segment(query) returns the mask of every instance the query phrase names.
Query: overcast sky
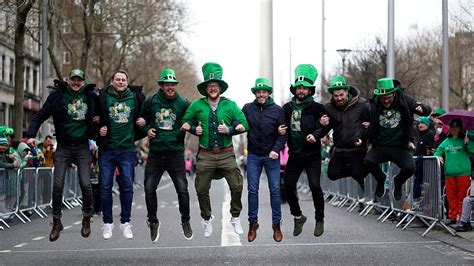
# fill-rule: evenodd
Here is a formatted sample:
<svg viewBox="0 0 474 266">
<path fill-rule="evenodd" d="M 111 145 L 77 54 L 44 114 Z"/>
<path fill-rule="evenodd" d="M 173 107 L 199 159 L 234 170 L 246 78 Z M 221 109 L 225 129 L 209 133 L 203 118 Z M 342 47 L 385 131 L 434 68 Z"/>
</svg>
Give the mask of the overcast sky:
<svg viewBox="0 0 474 266">
<path fill-rule="evenodd" d="M 244 103 L 252 101 L 254 97 L 250 90 L 259 74 L 259 62 L 260 0 L 184 0 L 190 8 L 189 29 L 191 33 L 183 39 L 193 54 L 193 60 L 200 74 L 202 65 L 206 62 L 212 61 L 222 64 L 224 71 L 223 79 L 229 84 L 229 88 L 224 95 L 236 101 L 242 107 Z M 291 72 L 298 64 L 307 63 L 313 64 L 320 73 L 321 65 L 321 0 L 273 0 L 274 76 L 274 98 L 279 104 L 283 93 L 289 96 L 290 74 L 290 50 L 289 45 L 291 37 Z M 341 72 L 341 58 L 335 50 L 341 48 L 360 49 L 362 44 L 375 40 L 375 36 L 381 36 L 386 43 L 388 0 L 326 0 L 325 14 L 326 20 L 326 76 Z M 401 38 L 419 30 L 437 28 L 441 28 L 441 0 L 395 0 L 395 38 Z"/>
</svg>

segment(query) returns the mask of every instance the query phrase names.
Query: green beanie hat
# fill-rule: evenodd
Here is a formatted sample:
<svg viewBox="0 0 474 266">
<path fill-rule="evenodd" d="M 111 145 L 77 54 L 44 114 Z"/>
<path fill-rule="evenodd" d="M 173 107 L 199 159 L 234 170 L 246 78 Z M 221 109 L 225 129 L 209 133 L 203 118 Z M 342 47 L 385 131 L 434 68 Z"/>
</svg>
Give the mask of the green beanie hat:
<svg viewBox="0 0 474 266">
<path fill-rule="evenodd" d="M 295 94 L 296 88 L 297 87 L 301 85 L 302 85 L 311 89 L 310 96 L 311 94 L 311 96 L 315 94 L 315 87 L 314 83 L 316 80 L 318 75 L 318 71 L 317 70 L 313 65 L 309 64 L 301 64 L 296 67 L 295 72 L 295 83 L 291 85 L 290 90 L 293 95 Z"/>
<path fill-rule="evenodd" d="M 270 85 L 270 83 L 268 79 L 264 78 L 257 78 L 255 82 L 255 86 L 251 88 L 252 93 L 256 94 L 256 91 L 261 90 L 265 90 L 269 92 L 270 94 L 273 92 L 273 88 Z"/>
<path fill-rule="evenodd" d="M 432 115 L 433 116 L 438 117 L 436 116 L 440 116 L 446 113 L 446 111 L 442 108 L 437 108 Z"/>
<path fill-rule="evenodd" d="M 422 116 L 420 117 L 416 120 L 420 123 L 422 123 L 429 127 L 431 122 L 430 121 L 428 117 Z"/>
<path fill-rule="evenodd" d="M 223 80 L 222 79 L 223 74 L 223 70 L 221 66 L 219 64 L 212 62 L 207 62 L 209 63 L 205 63 L 202 67 L 202 70 L 204 81 L 201 83 L 197 85 L 198 90 L 202 96 L 207 96 L 206 89 L 208 83 L 212 82 L 216 82 L 220 85 L 221 89 L 220 94 L 224 93 L 228 87 L 228 84 Z"/>
<path fill-rule="evenodd" d="M 157 82 L 158 84 L 165 83 L 174 83 L 178 84 L 179 82 L 176 78 L 175 73 L 173 69 L 164 69 L 161 73 L 160 78 Z"/>
<path fill-rule="evenodd" d="M 74 77 L 78 77 L 83 80 L 85 80 L 85 74 L 83 70 L 79 69 L 74 69 L 70 72 L 69 77 L 69 79 L 72 79 Z"/>
<path fill-rule="evenodd" d="M 0 134 L 7 135 L 13 135 L 14 133 L 14 129 L 10 127 L 3 125 L 1 126 L 0 127 Z"/>
<path fill-rule="evenodd" d="M 390 94 L 398 90 L 394 85 L 393 79 L 391 78 L 382 78 L 378 80 L 377 85 L 377 89 L 374 90 L 374 94 L 377 96 L 382 96 Z"/>
<path fill-rule="evenodd" d="M 331 78 L 327 89 L 329 93 L 331 93 L 335 90 L 339 90 L 341 89 L 348 90 L 350 89 L 350 85 L 348 84 L 343 76 L 339 75 Z"/>
</svg>

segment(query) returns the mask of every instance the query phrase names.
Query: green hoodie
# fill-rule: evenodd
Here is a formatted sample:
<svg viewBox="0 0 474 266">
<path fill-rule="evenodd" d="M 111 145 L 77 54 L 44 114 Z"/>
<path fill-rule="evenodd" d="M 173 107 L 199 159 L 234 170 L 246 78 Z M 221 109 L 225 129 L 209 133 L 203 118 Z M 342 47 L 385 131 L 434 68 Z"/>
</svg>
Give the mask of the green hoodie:
<svg viewBox="0 0 474 266">
<path fill-rule="evenodd" d="M 184 142 L 185 132 L 180 131 L 182 118 L 189 104 L 189 103 L 176 92 L 176 97 L 170 100 L 166 99 L 162 91 L 158 90 L 156 94 L 151 97 L 146 99 L 143 104 L 141 110 L 141 116 L 147 120 L 147 125 L 140 129 L 146 134 L 150 128 L 155 128 L 156 138 L 150 139 L 149 146 L 151 151 L 158 152 L 169 151 L 184 152 Z"/>
<path fill-rule="evenodd" d="M 439 145 L 434 154 L 435 156 L 444 157 L 445 172 L 446 178 L 449 178 L 461 176 L 471 176 L 471 165 L 468 153 L 474 153 L 474 141 L 469 141 L 465 147 L 464 140 L 460 138 L 456 138 L 448 137 Z"/>
<path fill-rule="evenodd" d="M 292 140 L 293 148 L 292 152 L 297 153 L 302 152 L 305 140 L 305 138 L 301 131 L 301 121 L 302 113 L 303 109 L 309 105 L 310 103 L 314 101 L 314 98 L 311 96 L 298 103 L 297 104 L 296 98 L 292 96 L 293 109 L 291 117 L 290 128 L 290 132 L 289 136 Z"/>
<path fill-rule="evenodd" d="M 108 143 L 109 147 L 115 150 L 133 152 L 135 149 L 134 140 L 135 142 L 134 129 L 135 120 L 134 120 L 136 108 L 135 105 L 135 94 L 128 88 L 122 93 L 118 94 L 112 86 L 107 87 L 107 108 L 109 112 L 110 126 L 108 133 L 110 137 Z"/>
<path fill-rule="evenodd" d="M 65 107 L 66 112 L 66 118 L 64 127 L 65 131 L 65 135 L 69 136 L 76 139 L 83 139 L 87 137 L 87 126 L 86 115 L 88 108 L 87 101 L 87 97 L 84 91 L 86 86 L 82 86 L 78 92 L 73 91 L 69 85 L 63 95 L 63 103 Z"/>
</svg>

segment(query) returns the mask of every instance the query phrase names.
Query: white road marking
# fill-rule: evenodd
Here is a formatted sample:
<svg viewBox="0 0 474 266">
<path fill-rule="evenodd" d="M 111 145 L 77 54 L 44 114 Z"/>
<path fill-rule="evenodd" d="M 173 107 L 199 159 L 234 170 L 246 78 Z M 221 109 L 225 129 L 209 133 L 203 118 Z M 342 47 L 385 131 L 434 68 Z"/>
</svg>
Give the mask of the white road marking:
<svg viewBox="0 0 474 266">
<path fill-rule="evenodd" d="M 82 221 L 77 221 L 72 224 L 77 225 L 78 225 L 82 223 Z"/>
<path fill-rule="evenodd" d="M 253 249 L 259 247 L 287 247 L 310 246 L 316 247 L 347 246 L 369 246 L 392 245 L 403 245 L 410 246 L 418 244 L 439 244 L 443 242 L 439 241 L 414 241 L 412 242 L 406 241 L 402 242 L 358 242 L 350 243 L 346 242 L 338 243 L 301 243 L 287 244 L 283 243 L 267 244 L 249 244 L 240 246 L 239 248 L 249 248 Z M 50 253 L 73 252 L 83 252 L 88 253 L 93 252 L 114 251 L 118 251 L 122 252 L 126 251 L 149 250 L 166 250 L 197 249 L 220 248 L 230 248 L 223 246 L 177 246 L 173 247 L 149 247 L 135 248 L 131 247 L 117 248 L 106 248 L 100 249 L 96 248 L 92 249 L 78 249 L 74 250 L 70 249 L 62 250 L 59 249 L 55 250 L 31 250 L 29 251 L 25 250 L 5 251 L 3 252 L 20 253 Z"/>
<path fill-rule="evenodd" d="M 4 250 L 0 251 L 0 253 L 8 253 L 12 251 L 10 250 Z"/>
<path fill-rule="evenodd" d="M 65 230 L 72 228 L 72 226 L 65 226 L 64 229 Z"/>
<path fill-rule="evenodd" d="M 114 209 L 118 208 L 119 206 L 118 205 L 114 205 L 113 208 Z"/>
<path fill-rule="evenodd" d="M 40 236 L 42 237 L 37 237 L 32 239 L 32 241 L 38 241 L 43 239 L 46 237 Z"/>
<path fill-rule="evenodd" d="M 13 246 L 16 248 L 18 248 L 28 245 L 28 243 L 20 243 L 20 244 Z"/>
<path fill-rule="evenodd" d="M 143 207 L 143 205 L 139 205 L 135 208 L 138 209 L 142 209 Z"/>
<path fill-rule="evenodd" d="M 228 184 L 224 185 L 225 189 L 225 193 L 224 200 L 222 207 L 222 219 L 221 223 L 222 225 L 221 242 L 221 246 L 241 246 L 240 236 L 234 232 L 233 227 L 230 223 L 231 215 L 229 212 L 230 206 L 231 197 L 229 189 L 227 185 Z"/>
</svg>

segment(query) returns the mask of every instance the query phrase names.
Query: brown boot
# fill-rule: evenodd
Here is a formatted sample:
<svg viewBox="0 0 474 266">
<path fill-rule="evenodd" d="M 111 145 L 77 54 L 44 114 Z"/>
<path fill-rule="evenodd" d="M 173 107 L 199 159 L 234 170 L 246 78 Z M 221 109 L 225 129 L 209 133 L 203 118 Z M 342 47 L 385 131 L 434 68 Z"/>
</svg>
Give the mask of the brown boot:
<svg viewBox="0 0 474 266">
<path fill-rule="evenodd" d="M 81 233 L 82 237 L 86 238 L 89 237 L 90 233 L 91 233 L 91 229 L 90 225 L 91 221 L 91 216 L 87 216 L 89 217 L 83 217 L 82 224 Z"/>
<path fill-rule="evenodd" d="M 55 241 L 60 237 L 60 233 L 63 229 L 63 224 L 62 226 L 61 219 L 59 218 L 53 218 L 53 222 L 52 226 L 53 226 L 50 234 L 49 239 L 51 242 Z"/>
<path fill-rule="evenodd" d="M 274 232 L 273 234 L 273 238 L 276 242 L 280 242 L 282 239 L 282 233 L 280 229 L 280 224 L 272 224 L 272 228 Z"/>
<path fill-rule="evenodd" d="M 250 242 L 254 241 L 257 235 L 257 229 L 259 228 L 259 224 L 256 222 L 250 222 L 249 226 L 248 237 L 248 241 Z"/>
</svg>

